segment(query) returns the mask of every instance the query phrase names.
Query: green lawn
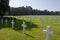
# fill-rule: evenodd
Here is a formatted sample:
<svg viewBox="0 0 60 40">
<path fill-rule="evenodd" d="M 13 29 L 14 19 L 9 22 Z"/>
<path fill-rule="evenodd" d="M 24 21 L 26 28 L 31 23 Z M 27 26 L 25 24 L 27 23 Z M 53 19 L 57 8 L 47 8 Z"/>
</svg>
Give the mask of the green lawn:
<svg viewBox="0 0 60 40">
<path fill-rule="evenodd" d="M 46 40 L 46 33 L 42 31 L 46 29 L 46 26 L 48 26 L 49 24 L 51 31 L 53 31 L 54 33 L 53 35 L 50 35 L 50 40 L 60 40 L 60 24 L 57 24 L 60 23 L 60 16 L 36 16 L 36 17 L 35 16 L 29 16 L 27 17 L 27 16 L 23 16 L 24 17 L 24 20 L 26 22 L 27 28 L 26 28 L 25 34 L 23 34 L 23 32 L 22 32 L 22 26 L 21 25 L 22 24 L 22 16 L 7 16 L 7 17 L 13 17 L 13 18 L 16 18 L 18 20 L 18 22 L 15 20 L 15 28 L 13 30 L 11 26 L 11 20 L 8 21 L 8 26 L 5 25 L 5 21 L 4 24 L 1 24 L 1 21 L 0 21 L 0 40 Z M 40 20 L 41 17 L 44 20 L 44 25 L 43 26 Z M 33 21 L 32 25 L 30 25 L 30 17 L 32 17 Z M 50 22 L 50 18 L 52 18 L 52 23 Z M 34 17 L 35 17 L 35 20 Z M 56 18 L 58 18 L 56 19 Z M 57 19 L 58 19 L 58 20 Z"/>
</svg>

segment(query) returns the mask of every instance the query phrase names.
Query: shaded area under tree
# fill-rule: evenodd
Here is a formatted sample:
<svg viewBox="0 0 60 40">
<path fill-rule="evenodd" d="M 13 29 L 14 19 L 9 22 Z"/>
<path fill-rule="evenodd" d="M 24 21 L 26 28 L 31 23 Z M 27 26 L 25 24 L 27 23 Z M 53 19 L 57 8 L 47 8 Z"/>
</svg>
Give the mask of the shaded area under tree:
<svg viewBox="0 0 60 40">
<path fill-rule="evenodd" d="M 22 25 L 22 20 L 19 20 L 20 19 L 12 18 L 12 17 L 5 17 L 3 19 L 4 20 L 4 24 L 1 24 L 1 20 L 0 20 L 0 29 L 2 29 L 2 28 L 12 28 L 11 20 L 14 19 L 14 22 L 15 24 L 14 24 L 14 30 L 19 31 L 22 30 L 22 26 L 21 26 Z M 38 28 L 36 24 L 32 23 L 32 25 L 30 25 L 30 22 L 28 22 L 24 20 L 27 26 L 26 28 L 27 30 L 31 30 L 32 28 Z M 8 25 L 6 26 L 5 19 L 8 19 Z M 18 22 L 17 21 L 18 20 Z M 0 18 L 1 19 L 1 18 Z"/>
</svg>

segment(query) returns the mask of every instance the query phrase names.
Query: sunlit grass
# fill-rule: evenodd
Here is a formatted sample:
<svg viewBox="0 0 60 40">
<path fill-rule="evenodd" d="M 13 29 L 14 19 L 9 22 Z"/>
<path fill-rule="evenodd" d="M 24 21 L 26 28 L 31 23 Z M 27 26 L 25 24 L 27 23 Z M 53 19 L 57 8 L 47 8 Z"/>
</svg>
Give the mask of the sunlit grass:
<svg viewBox="0 0 60 40">
<path fill-rule="evenodd" d="M 11 24 L 11 19 L 8 23 L 8 26 L 5 25 L 5 21 L 4 24 L 1 24 L 1 20 L 0 23 L 0 40 L 46 40 L 46 33 L 42 31 L 46 29 L 46 26 L 50 25 L 49 26 L 51 27 L 51 31 L 55 32 L 54 33 L 54 34 L 50 36 L 50 40 L 60 40 L 60 24 L 57 23 L 60 23 L 59 19 L 60 21 L 59 17 L 60 19 L 60 16 L 35 16 L 37 17 L 33 16 L 23 16 L 24 18 L 25 23 L 26 22 L 27 27 L 24 35 L 22 31 L 22 25 L 21 27 L 22 21 L 22 16 L 9 16 L 7 17 L 12 17 L 18 19 L 18 23 L 15 19 L 15 29 L 12 29 Z M 32 17 L 33 21 L 32 19 L 33 23 L 32 25 L 30 25 L 30 17 Z M 43 26 L 40 20 L 40 18 L 42 18 L 44 22 L 44 24 Z M 50 22 L 50 18 L 52 18 L 52 23 Z M 59 20 L 56 19 L 57 17 L 58 19 Z M 35 17 L 35 18 L 34 19 L 34 17 Z"/>
</svg>

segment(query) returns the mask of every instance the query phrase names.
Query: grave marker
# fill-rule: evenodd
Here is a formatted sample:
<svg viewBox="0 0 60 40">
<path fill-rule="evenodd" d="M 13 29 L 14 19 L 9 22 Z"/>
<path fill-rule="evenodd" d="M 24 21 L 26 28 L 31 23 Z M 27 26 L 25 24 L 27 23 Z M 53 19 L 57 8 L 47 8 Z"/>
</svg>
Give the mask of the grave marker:
<svg viewBox="0 0 60 40">
<path fill-rule="evenodd" d="M 7 21 L 8 23 L 7 19 L 5 19 L 6 25 L 7 26 L 8 25 Z"/>
<path fill-rule="evenodd" d="M 52 25 L 52 18 L 50 18 L 50 22 Z"/>
<path fill-rule="evenodd" d="M 36 16 L 34 16 L 33 21 L 36 19 Z"/>
<path fill-rule="evenodd" d="M 32 18 L 30 18 L 30 25 L 32 25 Z"/>
<path fill-rule="evenodd" d="M 14 20 L 12 20 L 12 30 L 14 27 Z"/>
<path fill-rule="evenodd" d="M 27 21 L 29 17 L 30 16 L 26 16 Z"/>
<path fill-rule="evenodd" d="M 50 26 L 47 26 L 47 29 L 43 31 L 46 32 L 46 40 L 50 40 L 50 34 L 54 34 L 52 33 L 54 32 L 50 31 Z"/>
<path fill-rule="evenodd" d="M 40 18 L 40 20 L 42 24 L 42 26 L 44 26 L 44 22 L 42 18 Z"/>
<path fill-rule="evenodd" d="M 27 27 L 24 21 L 23 22 L 21 26 L 23 27 L 23 35 L 25 32 L 25 28 Z"/>
</svg>

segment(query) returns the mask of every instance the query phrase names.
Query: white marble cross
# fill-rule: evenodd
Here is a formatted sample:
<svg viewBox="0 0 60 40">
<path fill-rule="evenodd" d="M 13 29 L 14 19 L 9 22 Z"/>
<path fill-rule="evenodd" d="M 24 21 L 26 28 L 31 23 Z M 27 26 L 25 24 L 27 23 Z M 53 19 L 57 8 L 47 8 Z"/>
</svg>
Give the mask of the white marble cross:
<svg viewBox="0 0 60 40">
<path fill-rule="evenodd" d="M 43 24 L 44 23 L 42 18 L 40 18 L 40 20 Z"/>
<path fill-rule="evenodd" d="M 52 18 L 50 18 L 50 22 L 52 25 Z"/>
<path fill-rule="evenodd" d="M 22 15 L 22 21 L 24 21 L 24 17 Z"/>
<path fill-rule="evenodd" d="M 23 35 L 25 32 L 25 28 L 27 27 L 24 21 L 23 22 L 21 26 L 23 27 Z"/>
<path fill-rule="evenodd" d="M 50 31 L 50 26 L 47 26 L 47 29 L 42 31 L 46 32 L 46 40 L 50 40 L 50 34 L 54 34 L 52 33 L 54 32 Z"/>
<path fill-rule="evenodd" d="M 16 18 L 17 20 L 16 21 L 18 22 L 18 15 Z"/>
<path fill-rule="evenodd" d="M 32 25 L 32 16 L 30 19 L 30 25 Z"/>
<path fill-rule="evenodd" d="M 42 24 L 42 26 L 44 26 L 44 22 L 42 18 L 40 18 L 40 20 Z"/>
<path fill-rule="evenodd" d="M 14 27 L 14 20 L 12 20 L 12 30 Z"/>
<path fill-rule="evenodd" d="M 36 19 L 36 16 L 34 16 L 33 21 Z"/>
<path fill-rule="evenodd" d="M 6 26 L 7 26 L 8 22 L 7 24 L 8 20 L 6 19 L 5 18 Z"/>
<path fill-rule="evenodd" d="M 26 16 L 27 21 L 29 17 L 30 16 Z"/>
<path fill-rule="evenodd" d="M 1 21 L 3 25 L 3 17 L 1 20 Z"/>
</svg>

